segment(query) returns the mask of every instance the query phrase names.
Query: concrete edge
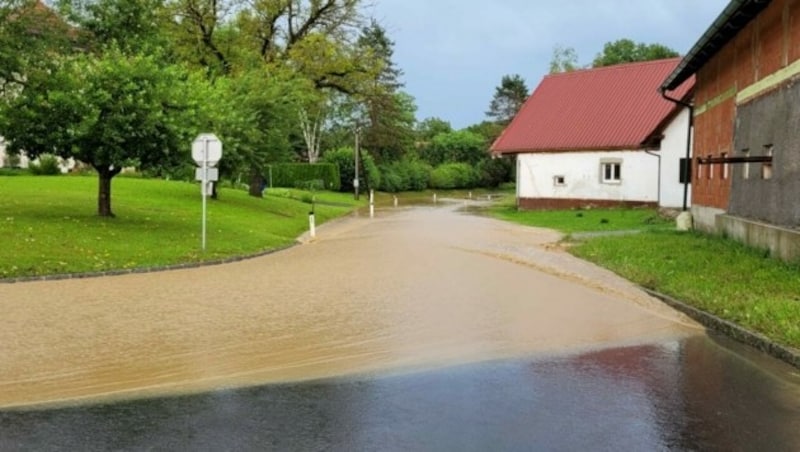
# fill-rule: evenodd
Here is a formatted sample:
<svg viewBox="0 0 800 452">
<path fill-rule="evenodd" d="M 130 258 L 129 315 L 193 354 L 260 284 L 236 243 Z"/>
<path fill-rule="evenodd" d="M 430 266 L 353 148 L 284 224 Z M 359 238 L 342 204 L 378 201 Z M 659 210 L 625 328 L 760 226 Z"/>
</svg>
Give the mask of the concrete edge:
<svg viewBox="0 0 800 452">
<path fill-rule="evenodd" d="M 645 292 L 677 310 L 687 315 L 704 326 L 719 332 L 739 342 L 749 346 L 800 369 L 800 350 L 781 345 L 761 334 L 750 331 L 732 322 L 723 319 L 673 298 L 655 291 L 641 287 Z"/>
<path fill-rule="evenodd" d="M 7 284 L 31 282 L 54 281 L 73 279 L 79 279 L 136 274 L 140 274 L 196 268 L 219 265 L 243 261 L 253 259 L 286 250 L 301 244 L 297 239 L 294 243 L 280 247 L 264 250 L 256 253 L 234 256 L 228 258 L 205 261 L 185 263 L 170 265 L 150 267 L 140 267 L 128 269 L 118 269 L 105 271 L 46 275 L 11 278 L 0 278 L 0 284 Z"/>
</svg>

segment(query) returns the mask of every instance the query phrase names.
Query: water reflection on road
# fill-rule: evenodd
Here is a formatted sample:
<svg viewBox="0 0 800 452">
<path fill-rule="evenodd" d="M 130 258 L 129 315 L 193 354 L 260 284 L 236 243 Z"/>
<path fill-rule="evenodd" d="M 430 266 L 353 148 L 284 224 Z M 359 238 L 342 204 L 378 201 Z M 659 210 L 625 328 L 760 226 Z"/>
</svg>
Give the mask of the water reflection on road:
<svg viewBox="0 0 800 452">
<path fill-rule="evenodd" d="M 0 412 L 0 450 L 327 450 L 462 450 L 643 450 L 800 450 L 800 384 L 788 368 L 757 355 L 746 359 L 747 351 L 722 339 L 722 346 L 704 335 L 684 339 L 569 355 L 510 360 L 390 376 L 364 375 L 352 378 L 246 388 L 195 395 L 46 411 Z"/>
</svg>

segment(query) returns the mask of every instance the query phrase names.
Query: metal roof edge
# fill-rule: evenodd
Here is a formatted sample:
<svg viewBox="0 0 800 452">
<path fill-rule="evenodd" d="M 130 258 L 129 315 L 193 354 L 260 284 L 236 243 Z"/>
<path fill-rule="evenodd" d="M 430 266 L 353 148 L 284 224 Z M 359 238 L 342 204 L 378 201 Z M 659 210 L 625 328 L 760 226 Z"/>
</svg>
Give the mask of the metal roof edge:
<svg viewBox="0 0 800 452">
<path fill-rule="evenodd" d="M 771 0 L 732 0 L 701 37 L 661 86 L 661 91 L 670 91 L 676 89 L 686 80 L 703 66 L 725 46 L 737 33 L 751 22 L 762 10 L 768 6 Z M 741 23 L 733 23 L 733 19 L 742 19 Z"/>
</svg>

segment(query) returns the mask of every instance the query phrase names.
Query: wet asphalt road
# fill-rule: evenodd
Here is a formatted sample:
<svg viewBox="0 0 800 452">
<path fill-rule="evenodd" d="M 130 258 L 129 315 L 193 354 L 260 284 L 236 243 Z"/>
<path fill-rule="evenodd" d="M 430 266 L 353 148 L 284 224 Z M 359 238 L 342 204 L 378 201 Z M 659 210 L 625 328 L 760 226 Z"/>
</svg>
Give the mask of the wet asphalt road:
<svg viewBox="0 0 800 452">
<path fill-rule="evenodd" d="M 419 451 L 635 450 L 640 451 L 673 450 L 800 450 L 800 377 L 794 370 L 722 338 L 695 336 L 685 339 L 598 350 L 571 355 L 497 361 L 422 372 L 393 375 L 363 375 L 349 378 L 245 388 L 192 395 L 38 411 L 0 411 L 0 450 L 71 451 L 144 450 L 239 451 L 283 450 L 314 451 L 410 450 Z"/>
</svg>

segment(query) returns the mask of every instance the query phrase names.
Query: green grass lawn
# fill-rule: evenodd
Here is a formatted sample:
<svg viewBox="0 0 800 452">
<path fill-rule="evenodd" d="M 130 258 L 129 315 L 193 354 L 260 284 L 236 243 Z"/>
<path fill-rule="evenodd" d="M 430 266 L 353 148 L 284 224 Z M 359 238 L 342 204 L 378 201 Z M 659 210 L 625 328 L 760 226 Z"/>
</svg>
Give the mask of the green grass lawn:
<svg viewBox="0 0 800 452">
<path fill-rule="evenodd" d="M 654 231 L 641 234 L 621 237 L 599 237 L 576 244 L 570 251 L 575 255 L 603 266 L 640 285 L 674 297 L 703 310 L 763 334 L 782 344 L 800 348 L 800 265 L 787 263 L 767 257 L 765 252 L 753 249 L 727 239 L 696 233 L 682 233 L 671 231 Z"/>
<path fill-rule="evenodd" d="M 660 218 L 652 209 L 610 209 L 555 211 L 516 211 L 515 206 L 499 205 L 490 209 L 490 214 L 498 218 L 526 225 L 550 228 L 567 233 L 621 230 L 641 230 L 640 234 L 595 237 L 573 242 L 569 249 L 574 255 L 605 267 L 642 286 L 671 296 L 695 307 L 760 333 L 784 345 L 800 348 L 800 264 L 788 264 L 770 257 L 763 251 L 756 250 L 730 240 L 698 233 L 683 233 L 675 231 L 673 222 Z"/>
<path fill-rule="evenodd" d="M 0 278 L 98 271 L 157 266 L 219 259 L 256 253 L 290 244 L 307 229 L 311 194 L 298 191 L 268 192 L 264 199 L 249 197 L 243 190 L 220 189 L 220 200 L 208 200 L 207 251 L 201 252 L 201 198 L 198 184 L 118 177 L 112 182 L 112 206 L 116 218 L 101 218 L 96 216 L 98 178 L 86 176 L 18 176 L 0 178 Z M 325 192 L 313 194 L 320 200 L 329 201 L 315 205 L 317 225 L 353 210 L 356 204 L 351 195 Z"/>
<path fill-rule="evenodd" d="M 567 233 L 631 230 L 670 229 L 675 224 L 671 221 L 660 217 L 655 209 L 637 208 L 561 210 L 548 211 L 540 210 L 520 211 L 513 205 L 507 203 L 494 206 L 488 210 L 489 214 L 500 219 L 526 225 L 554 229 Z"/>
</svg>

